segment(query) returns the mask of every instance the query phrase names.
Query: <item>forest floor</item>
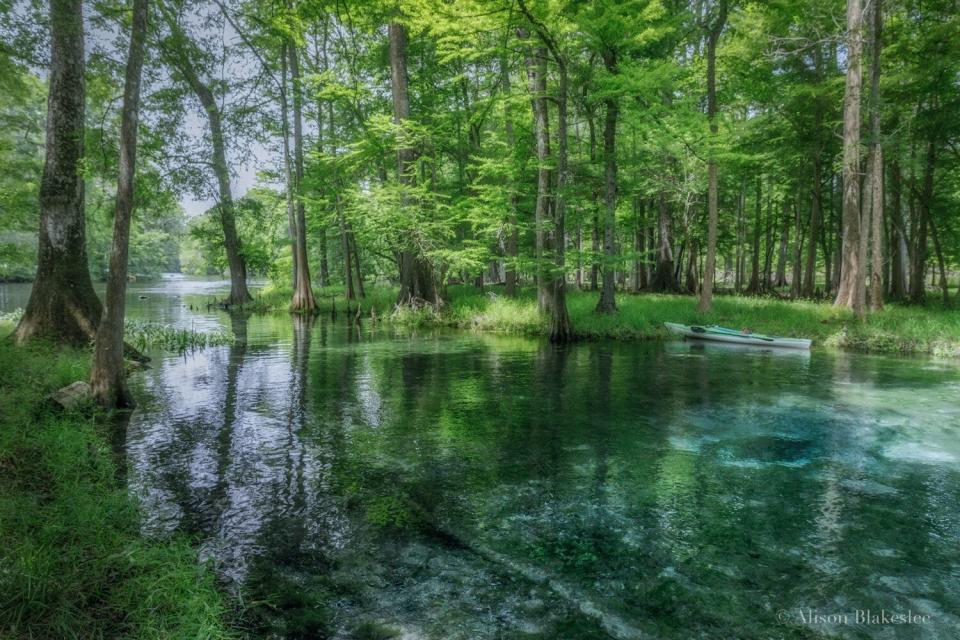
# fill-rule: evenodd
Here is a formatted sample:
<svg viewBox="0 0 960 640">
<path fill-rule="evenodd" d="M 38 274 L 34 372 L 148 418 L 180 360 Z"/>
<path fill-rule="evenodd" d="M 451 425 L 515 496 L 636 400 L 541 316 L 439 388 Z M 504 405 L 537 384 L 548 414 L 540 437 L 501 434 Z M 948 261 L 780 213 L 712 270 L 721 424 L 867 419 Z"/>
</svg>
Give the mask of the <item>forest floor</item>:
<svg viewBox="0 0 960 640">
<path fill-rule="evenodd" d="M 715 324 L 780 336 L 813 339 L 814 346 L 878 353 L 924 354 L 946 357 L 960 357 L 960 309 L 944 309 L 939 301 L 923 306 L 888 304 L 882 311 L 869 315 L 865 322 L 859 322 L 848 310 L 836 308 L 828 302 L 786 300 L 774 296 L 762 297 L 722 295 L 715 297 L 713 312 L 698 315 L 696 298 L 689 295 L 639 294 L 617 293 L 618 312 L 614 314 L 599 314 L 594 311 L 598 298 L 598 292 L 570 290 L 568 294 L 568 307 L 575 333 L 583 339 L 612 339 L 653 340 L 671 337 L 662 324 L 669 321 L 690 324 Z M 516 299 L 505 298 L 502 287 L 492 286 L 482 291 L 467 285 L 449 286 L 447 304 L 438 311 L 431 308 L 397 311 L 393 307 L 398 292 L 393 286 L 367 286 L 367 296 L 359 302 L 362 322 L 370 322 L 372 309 L 378 320 L 406 326 L 437 326 L 538 336 L 547 333 L 547 324 L 537 310 L 534 290 L 525 288 Z M 349 313 L 342 289 L 331 288 L 317 291 L 321 314 L 330 314 L 334 306 L 341 315 Z M 261 310 L 286 310 L 290 297 L 290 291 L 268 287 L 257 300 Z M 357 303 L 351 300 L 349 314 L 355 316 Z"/>
<path fill-rule="evenodd" d="M 89 376 L 90 351 L 53 348 L 42 344 L 16 348 L 8 337 L 12 324 L 0 323 L 0 541 L 0 637 L 47 638 L 89 637 L 172 638 L 229 638 L 232 613 L 229 598 L 218 590 L 212 572 L 198 563 L 196 551 L 185 538 L 150 540 L 139 536 L 137 507 L 125 488 L 111 441 L 111 421 L 91 406 L 67 412 L 55 411 L 44 399 L 49 392 Z"/>
</svg>

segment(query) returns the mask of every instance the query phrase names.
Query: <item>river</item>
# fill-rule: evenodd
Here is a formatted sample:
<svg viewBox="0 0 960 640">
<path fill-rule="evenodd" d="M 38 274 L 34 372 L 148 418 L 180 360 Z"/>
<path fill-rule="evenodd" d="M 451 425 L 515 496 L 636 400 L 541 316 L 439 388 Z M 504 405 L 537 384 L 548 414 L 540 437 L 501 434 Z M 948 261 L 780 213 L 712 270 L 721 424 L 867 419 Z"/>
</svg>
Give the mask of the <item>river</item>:
<svg viewBox="0 0 960 640">
<path fill-rule="evenodd" d="M 144 535 L 162 536 L 178 530 L 193 536 L 227 588 L 241 595 L 273 593 L 278 629 L 293 636 L 375 637 L 371 623 L 384 624 L 404 638 L 808 638 L 956 638 L 960 625 L 960 369 L 955 362 L 860 355 L 816 349 L 810 354 L 747 350 L 679 342 L 589 342 L 558 349 L 538 340 L 450 331 L 396 331 L 385 325 L 350 328 L 342 313 L 337 319 L 245 314 L 205 308 L 228 283 L 170 276 L 159 282 L 131 285 L 129 316 L 199 328 L 223 326 L 236 334 L 237 343 L 183 356 L 156 353 L 150 370 L 135 374 L 131 385 L 140 404 L 127 429 L 128 487 L 140 499 Z M 0 285 L 0 311 L 24 305 L 29 285 Z M 869 624 L 868 610 L 889 620 Z"/>
</svg>

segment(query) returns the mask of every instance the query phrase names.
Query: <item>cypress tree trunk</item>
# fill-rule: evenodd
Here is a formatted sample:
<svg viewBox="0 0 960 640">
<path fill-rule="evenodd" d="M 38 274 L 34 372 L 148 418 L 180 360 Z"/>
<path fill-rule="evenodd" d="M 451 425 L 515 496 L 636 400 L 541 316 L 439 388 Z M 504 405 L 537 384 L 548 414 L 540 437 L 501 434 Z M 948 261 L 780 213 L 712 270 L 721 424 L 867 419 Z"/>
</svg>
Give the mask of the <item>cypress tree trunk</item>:
<svg viewBox="0 0 960 640">
<path fill-rule="evenodd" d="M 38 268 L 25 312 L 16 329 L 15 339 L 18 344 L 36 337 L 83 346 L 94 338 L 103 308 L 93 289 L 88 270 L 85 241 L 84 185 L 81 168 L 84 156 L 85 73 L 82 4 L 81 0 L 57 0 L 50 3 L 51 66 L 47 113 L 44 169 L 40 189 L 40 223 L 38 241 Z"/>
<path fill-rule="evenodd" d="M 908 269 L 909 261 L 907 242 L 907 235 L 905 231 L 902 208 L 902 177 L 899 162 L 895 160 L 890 164 L 891 190 L 891 238 L 890 242 L 891 268 L 890 295 L 895 300 L 903 300 L 907 298 Z"/>
<path fill-rule="evenodd" d="M 848 50 L 845 94 L 844 102 L 843 153 L 843 228 L 841 278 L 835 304 L 839 306 L 846 306 L 862 318 L 865 313 L 865 283 L 861 256 L 860 173 L 860 116 L 862 33 L 862 0 L 847 0 Z"/>
<path fill-rule="evenodd" d="M 744 278 L 745 266 L 745 223 L 744 219 L 745 215 L 745 198 L 743 181 L 742 179 L 737 202 L 736 219 L 736 244 L 735 267 L 735 290 L 738 294 L 742 291 Z"/>
<path fill-rule="evenodd" d="M 748 287 L 748 292 L 754 294 L 760 293 L 762 289 L 760 278 L 760 248 L 762 219 L 762 178 L 759 174 L 756 179 L 756 192 L 755 217 L 753 229 L 751 265 L 751 275 Z"/>
<path fill-rule="evenodd" d="M 697 311 L 702 313 L 710 311 L 712 306 L 712 297 L 716 266 L 716 253 L 718 218 L 718 169 L 717 164 L 712 151 L 708 164 L 708 228 L 707 249 L 704 279 Z M 709 26 L 707 42 L 707 107 L 711 134 L 714 138 L 719 131 L 716 122 L 717 106 L 716 81 L 716 50 L 718 41 L 726 20 L 727 12 L 727 0 L 718 0 L 718 15 L 713 23 Z"/>
<path fill-rule="evenodd" d="M 590 278 L 590 291 L 597 291 L 599 288 L 599 273 L 600 269 L 596 258 L 600 252 L 600 241 L 599 214 L 595 209 L 592 220 L 591 241 L 592 256 Z"/>
<path fill-rule="evenodd" d="M 126 65 L 119 148 L 118 184 L 105 308 L 97 333 L 90 383 L 93 399 L 106 408 L 131 408 L 136 404 L 126 385 L 126 373 L 123 361 L 124 345 L 123 341 L 130 224 L 134 205 L 134 187 L 136 160 L 138 113 L 141 80 L 147 25 L 148 0 L 134 0 L 130 46 Z"/>
<path fill-rule="evenodd" d="M 519 8 L 533 25 L 555 61 L 558 71 L 557 114 L 557 143 L 556 172 L 553 195 L 552 222 L 549 245 L 553 255 L 549 284 L 550 341 L 554 343 L 566 343 L 574 338 L 566 303 L 565 242 L 565 193 L 568 176 L 568 123 L 567 119 L 568 99 L 568 76 L 566 60 L 557 43 L 544 25 L 532 15 L 523 0 L 519 0 Z M 538 126 L 538 152 L 541 147 L 540 135 L 546 124 L 546 100 L 543 104 L 543 127 Z"/>
<path fill-rule="evenodd" d="M 415 246 L 408 245 L 402 248 L 399 255 L 400 289 L 397 304 L 415 304 L 421 301 L 438 305 L 440 301 L 432 267 Z M 401 125 L 409 118 L 410 112 L 406 59 L 407 39 L 406 29 L 401 23 L 393 22 L 389 25 L 389 53 L 391 72 L 391 87 L 394 124 Z M 416 178 L 413 169 L 415 157 L 415 150 L 409 147 L 402 147 L 397 150 L 398 173 L 400 185 L 413 186 Z"/>
<path fill-rule="evenodd" d="M 821 159 L 819 145 L 816 150 L 812 165 L 812 177 L 811 184 L 812 190 L 809 235 L 803 281 L 800 293 L 802 297 L 813 298 L 816 290 L 815 283 L 816 275 L 817 245 L 819 241 L 822 211 Z"/>
<path fill-rule="evenodd" d="M 833 254 L 833 270 L 831 274 L 831 289 L 835 291 L 839 291 L 841 275 L 842 257 L 842 246 L 843 226 L 842 203 L 839 212 L 835 202 L 837 174 L 832 173 L 831 178 L 831 207 L 833 215 L 832 220 L 835 226 L 835 230 Z"/>
<path fill-rule="evenodd" d="M 777 268 L 774 280 L 774 287 L 781 288 L 786 286 L 786 267 L 790 232 L 789 205 L 784 198 L 781 219 L 782 223 L 778 254 Z"/>
<path fill-rule="evenodd" d="M 678 289 L 674 273 L 674 256 L 672 246 L 671 213 L 665 190 L 660 190 L 658 197 L 658 238 L 656 270 L 650 287 L 653 292 L 674 292 Z"/>
<path fill-rule="evenodd" d="M 359 252 L 357 247 L 356 238 L 350 223 L 347 223 L 347 231 L 352 255 L 354 263 L 354 272 L 356 280 L 356 291 L 360 298 L 365 298 L 365 291 L 362 274 L 360 266 Z"/>
<path fill-rule="evenodd" d="M 616 97 L 610 97 L 605 100 L 606 113 L 604 127 L 605 193 L 604 233 L 603 238 L 605 263 L 603 271 L 602 288 L 596 311 L 602 313 L 616 313 L 614 262 L 616 258 L 615 233 L 617 198 L 617 166 L 616 131 L 619 105 Z M 615 52 L 608 50 L 603 53 L 606 70 L 612 74 L 616 73 L 617 61 Z"/>
<path fill-rule="evenodd" d="M 881 105 L 880 84 L 883 16 L 882 9 L 882 0 L 873 0 L 873 25 L 871 77 L 870 123 L 871 131 L 870 163 L 871 169 L 870 186 L 871 237 L 870 309 L 875 311 L 883 308 L 883 262 L 884 196 L 883 152 L 881 142 Z"/>
<path fill-rule="evenodd" d="M 533 49 L 527 60 L 527 65 L 531 102 L 535 123 L 535 137 L 538 163 L 537 182 L 537 196 L 535 206 L 535 249 L 537 265 L 537 278 L 538 306 L 541 311 L 548 311 L 550 302 L 545 264 L 547 247 L 545 225 L 549 210 L 550 198 L 550 171 L 549 167 L 550 153 L 548 106 L 546 94 L 546 50 L 541 47 Z"/>
<path fill-rule="evenodd" d="M 517 224 L 517 196 L 515 192 L 510 195 L 510 208 L 507 218 L 507 224 L 505 244 L 505 294 L 509 297 L 515 297 L 517 293 L 517 280 L 516 261 L 518 257 L 519 243 L 519 232 Z M 516 143 L 514 127 L 508 100 L 504 101 L 504 122 L 507 144 L 509 149 L 514 150 Z M 510 75 L 505 55 L 500 62 L 501 86 L 504 95 L 509 98 L 511 92 Z M 510 184 L 511 188 L 515 189 L 516 185 Z"/>
<path fill-rule="evenodd" d="M 343 214 L 338 196 L 337 201 L 338 219 L 340 234 L 344 276 L 345 295 L 348 300 L 356 299 L 353 285 L 351 253 L 349 239 Z"/>
<path fill-rule="evenodd" d="M 634 247 L 637 255 L 635 259 L 634 270 L 634 292 L 638 293 L 647 287 L 646 250 L 646 220 L 644 204 L 644 200 L 639 196 L 634 196 L 634 204 L 637 217 L 637 222 L 635 232 Z"/>
<path fill-rule="evenodd" d="M 766 291 L 770 288 L 772 281 L 772 269 L 774 238 L 774 224 L 772 190 L 772 184 L 769 184 L 767 195 L 766 218 L 764 257 L 764 264 L 762 276 L 762 290 Z"/>
<path fill-rule="evenodd" d="M 292 290 L 296 290 L 298 281 L 297 266 L 297 229 L 294 197 L 293 174 L 289 140 L 289 122 L 287 90 L 287 45 L 285 42 L 281 48 L 281 76 L 280 87 L 281 125 L 283 141 L 282 145 L 284 168 L 284 175 L 286 186 L 286 205 L 292 264 L 292 277 L 291 284 Z"/>
<path fill-rule="evenodd" d="M 934 219 L 931 217 L 929 221 L 930 225 L 930 229 L 933 240 L 939 271 L 939 282 L 942 292 L 942 298 L 944 307 L 948 307 L 950 303 L 948 283 L 946 274 L 945 261 L 940 239 Z"/>
<path fill-rule="evenodd" d="M 304 171 L 303 128 L 303 96 L 299 65 L 299 55 L 295 43 L 291 43 L 288 48 L 293 96 L 294 172 L 296 227 L 295 259 L 296 267 L 296 283 L 291 304 L 292 311 L 313 313 L 318 308 L 312 289 L 307 251 L 305 212 L 302 186 Z"/>
<path fill-rule="evenodd" d="M 914 249 L 911 258 L 910 294 L 909 298 L 911 302 L 919 304 L 925 300 L 925 278 L 928 249 L 928 229 L 934 193 L 934 171 L 937 153 L 935 141 L 931 139 L 927 145 L 926 160 L 924 168 L 923 183 L 917 214 L 918 219 L 915 229 Z"/>
<path fill-rule="evenodd" d="M 577 253 L 577 258 L 575 272 L 575 285 L 578 290 L 582 290 L 583 284 L 582 250 L 582 224 L 577 224 L 575 245 Z"/>
<path fill-rule="evenodd" d="M 796 235 L 793 250 L 793 264 L 791 272 L 791 297 L 796 298 L 800 297 L 801 287 L 802 264 L 803 246 L 805 239 L 803 232 L 800 209 L 800 198 L 799 194 L 793 203 L 794 215 L 794 223 Z"/>
</svg>

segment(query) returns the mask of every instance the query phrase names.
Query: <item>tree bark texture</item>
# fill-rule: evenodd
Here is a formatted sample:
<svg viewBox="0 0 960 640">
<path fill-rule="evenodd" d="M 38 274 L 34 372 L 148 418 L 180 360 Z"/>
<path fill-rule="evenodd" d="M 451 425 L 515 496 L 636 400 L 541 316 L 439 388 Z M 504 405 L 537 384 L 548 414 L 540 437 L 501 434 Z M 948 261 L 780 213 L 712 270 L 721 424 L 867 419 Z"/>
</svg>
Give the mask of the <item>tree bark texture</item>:
<svg viewBox="0 0 960 640">
<path fill-rule="evenodd" d="M 81 0 L 57 0 L 50 3 L 51 62 L 46 126 L 45 159 L 40 188 L 40 223 L 38 239 L 38 268 L 25 312 L 15 331 L 15 342 L 22 343 L 34 338 L 43 338 L 63 343 L 85 345 L 94 337 L 102 314 L 102 305 L 93 288 L 87 265 L 83 176 L 82 165 L 84 155 L 85 75 L 82 4 Z"/>
<path fill-rule="evenodd" d="M 134 0 L 130 45 L 126 64 L 119 148 L 118 183 L 105 307 L 97 333 L 91 372 L 90 386 L 93 399 L 105 408 L 131 408 L 136 404 L 126 385 L 126 372 L 123 360 L 125 303 L 130 226 L 134 205 L 137 134 L 141 78 L 147 28 L 148 0 Z"/>
</svg>

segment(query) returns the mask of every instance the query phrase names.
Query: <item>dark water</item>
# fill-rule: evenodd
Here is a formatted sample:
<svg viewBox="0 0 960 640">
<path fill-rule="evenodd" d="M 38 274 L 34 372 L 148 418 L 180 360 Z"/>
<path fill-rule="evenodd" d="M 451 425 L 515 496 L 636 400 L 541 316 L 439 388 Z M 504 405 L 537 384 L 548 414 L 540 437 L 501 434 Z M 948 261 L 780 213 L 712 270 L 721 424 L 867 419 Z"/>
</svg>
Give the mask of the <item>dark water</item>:
<svg viewBox="0 0 960 640">
<path fill-rule="evenodd" d="M 134 382 L 140 404 L 128 433 L 129 484 L 143 505 L 144 531 L 154 536 L 179 529 L 195 535 L 225 581 L 238 593 L 273 593 L 278 630 L 371 638 L 369 623 L 384 623 L 402 638 L 902 638 L 960 638 L 960 369 L 957 364 L 815 351 L 808 355 L 697 346 L 691 343 L 587 343 L 560 350 L 533 340 L 449 332 L 404 334 L 381 328 L 348 329 L 344 321 L 189 311 L 191 283 L 180 282 L 149 311 L 179 323 L 223 323 L 239 337 L 238 344 L 186 357 L 162 356 Z M 908 624 L 864 624 L 857 616 L 866 611 L 913 616 Z"/>
</svg>

